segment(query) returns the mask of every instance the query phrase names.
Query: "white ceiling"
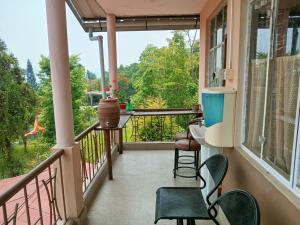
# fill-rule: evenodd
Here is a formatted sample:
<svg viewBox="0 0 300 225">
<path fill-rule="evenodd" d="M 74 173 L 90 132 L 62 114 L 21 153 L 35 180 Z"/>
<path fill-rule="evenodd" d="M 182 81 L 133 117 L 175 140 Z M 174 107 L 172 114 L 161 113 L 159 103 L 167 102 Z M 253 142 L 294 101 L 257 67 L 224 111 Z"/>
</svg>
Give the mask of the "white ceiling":
<svg viewBox="0 0 300 225">
<path fill-rule="evenodd" d="M 155 16 L 160 15 L 158 16 L 169 15 L 182 15 L 199 14 L 201 9 L 207 0 L 96 0 L 104 11 L 107 13 L 116 15 L 117 16 Z"/>
</svg>

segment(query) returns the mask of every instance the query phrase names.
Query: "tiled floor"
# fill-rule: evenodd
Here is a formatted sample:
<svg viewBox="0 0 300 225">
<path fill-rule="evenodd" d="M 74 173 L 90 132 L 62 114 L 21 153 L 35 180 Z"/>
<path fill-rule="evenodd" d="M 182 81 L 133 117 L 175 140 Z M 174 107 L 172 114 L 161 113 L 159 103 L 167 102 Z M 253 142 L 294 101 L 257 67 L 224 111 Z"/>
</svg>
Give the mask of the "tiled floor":
<svg viewBox="0 0 300 225">
<path fill-rule="evenodd" d="M 173 179 L 172 171 L 173 165 L 173 157 L 174 151 L 126 151 L 116 159 L 113 167 L 114 181 L 106 181 L 98 193 L 92 205 L 88 210 L 88 219 L 89 225 L 150 225 L 154 224 L 155 198 L 155 193 L 158 188 L 162 186 L 200 186 L 199 181 L 192 179 L 179 178 Z M 162 220 L 157 224 L 162 225 L 167 225 L 176 224 L 175 220 Z M 198 223 L 196 224 L 211 225 L 206 220 L 204 223 Z"/>
</svg>

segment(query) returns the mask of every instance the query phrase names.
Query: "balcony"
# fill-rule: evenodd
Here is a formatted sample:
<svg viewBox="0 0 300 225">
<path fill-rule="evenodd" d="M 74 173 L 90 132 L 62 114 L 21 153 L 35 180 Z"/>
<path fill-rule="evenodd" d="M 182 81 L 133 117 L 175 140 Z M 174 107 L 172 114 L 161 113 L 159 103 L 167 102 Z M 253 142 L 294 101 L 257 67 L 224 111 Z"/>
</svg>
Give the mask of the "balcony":
<svg viewBox="0 0 300 225">
<path fill-rule="evenodd" d="M 174 156 L 174 150 L 136 150 L 132 151 L 128 150 L 121 155 L 117 157 L 113 165 L 114 181 L 105 181 L 99 191 L 96 193 L 93 201 L 89 203 L 88 212 L 87 211 L 88 224 L 92 225 L 94 224 L 113 225 L 122 224 L 126 225 L 137 224 L 143 225 L 153 224 L 155 213 L 155 193 L 158 188 L 162 186 L 191 186 L 199 187 L 200 183 L 199 180 L 179 178 L 174 179 L 172 172 Z M 174 221 L 163 220 L 157 224 L 169 225 L 177 223 Z M 203 223 L 196 223 L 210 225 L 207 221 Z"/>
<path fill-rule="evenodd" d="M 123 136 L 124 144 L 120 144 L 117 132 L 111 132 L 110 136 L 112 161 L 107 161 L 107 151 L 105 151 L 104 134 L 102 130 L 97 129 L 98 123 L 91 126 L 75 138 L 80 149 L 81 167 L 79 171 L 81 180 L 84 201 L 87 208 L 87 214 L 88 224 L 94 224 L 101 218 L 101 224 L 126 224 L 150 224 L 154 222 L 155 192 L 160 186 L 199 186 L 200 182 L 193 179 L 173 178 L 172 171 L 174 160 L 173 140 L 176 132 L 184 130 L 190 120 L 196 116 L 200 116 L 201 112 L 184 109 L 170 110 L 138 110 L 131 117 L 124 128 Z M 47 224 L 64 223 L 71 219 L 66 207 L 65 193 L 67 189 L 64 184 L 66 177 L 62 168 L 66 168 L 62 160 L 67 153 L 62 149 L 54 149 L 53 155 L 28 174 L 20 179 L 15 185 L 0 196 L 0 223 L 5 224 L 15 223 L 20 224 Z M 107 180 L 110 162 L 112 165 L 114 177 L 113 181 Z M 157 133 L 160 135 L 152 136 L 144 135 L 146 130 Z M 125 151 L 121 154 L 121 145 Z"/>
<path fill-rule="evenodd" d="M 199 95 L 203 88 L 211 84 L 209 74 L 212 78 L 220 75 L 209 69 L 223 64 L 225 86 L 237 89 L 236 109 L 234 115 L 234 148 L 223 148 L 223 152 L 229 159 L 229 170 L 222 185 L 223 193 L 235 188 L 245 189 L 253 194 L 259 203 L 261 214 L 261 225 L 300 224 L 300 208 L 299 187 L 295 187 L 299 179 L 289 180 L 277 173 L 273 173 L 274 169 L 272 165 L 267 167 L 262 153 L 259 159 L 252 153 L 243 149 L 243 137 L 246 124 L 244 118 L 249 102 L 245 101 L 247 92 L 247 75 L 243 73 L 251 69 L 248 64 L 253 66 L 257 63 L 246 55 L 258 46 L 264 46 L 270 50 L 275 46 L 276 36 L 280 37 L 280 43 L 289 43 L 283 38 L 290 35 L 277 35 L 276 30 L 287 30 L 289 24 L 300 24 L 287 22 L 289 18 L 298 20 L 298 16 L 280 11 L 280 18 L 288 19 L 277 26 L 275 8 L 298 3 L 294 1 L 285 2 L 278 0 L 262 1 L 222 0 L 168 1 L 140 1 L 128 0 L 116 1 L 94 0 L 87 1 L 71 0 L 46 0 L 47 8 L 49 49 L 51 62 L 51 74 L 56 130 L 56 139 L 57 145 L 53 147 L 53 155 L 31 172 L 23 177 L 10 189 L 0 195 L 0 224 L 51 224 L 75 222 L 85 224 L 85 215 L 89 224 L 111 225 L 124 224 L 153 224 L 154 212 L 155 190 L 161 186 L 199 186 L 197 181 L 178 178 L 174 180 L 171 173 L 173 161 L 172 141 L 175 133 L 185 128 L 192 115 L 170 114 L 162 116 L 162 113 L 140 112 L 132 116 L 121 134 L 117 131 L 111 132 L 109 138 L 110 146 L 105 148 L 105 136 L 102 130 L 95 129 L 97 124 L 93 125 L 75 139 L 73 133 L 72 106 L 69 71 L 65 2 L 69 5 L 85 32 L 91 31 L 90 38 L 102 42 L 101 37 L 93 37 L 93 32 L 105 31 L 108 35 L 109 75 L 111 95 L 118 88 L 116 31 L 200 28 Z M 272 112 L 267 105 L 268 96 L 260 92 L 270 89 L 269 85 L 263 86 L 257 85 L 252 103 L 254 108 Z M 253 34 L 258 35 L 260 29 L 266 29 L 271 20 L 269 31 L 271 35 L 263 39 L 274 38 L 268 47 L 259 39 L 251 39 Z M 264 137 L 260 136 L 262 128 L 257 126 L 259 149 L 263 146 Z M 258 125 L 264 125 L 257 118 L 264 113 L 257 113 L 255 109 L 251 116 Z M 261 79 L 253 79 L 253 82 L 266 83 L 258 70 L 256 74 Z M 297 142 L 297 153 L 287 152 L 299 161 L 299 147 Z M 282 88 L 279 84 L 286 82 L 279 78 L 274 83 L 278 84 L 278 92 Z M 296 66 L 280 66 L 298 71 L 299 62 Z M 292 42 L 292 50 L 296 52 L 297 37 Z M 107 177 L 111 171 L 114 175 L 114 181 L 108 181 Z M 268 70 L 264 66 L 263 73 L 269 81 Z M 291 176 L 296 177 L 296 172 L 295 161 Z M 176 221 L 165 221 L 160 224 L 174 224 Z M 223 14 L 216 14 L 224 4 Z M 295 125 L 295 131 L 299 134 L 298 121 Z M 289 96 L 278 102 L 289 102 Z M 298 31 L 296 26 L 293 31 L 295 38 Z M 282 53 L 285 47 L 278 45 Z M 169 126 L 165 126 L 166 117 L 169 122 Z M 252 10 L 252 16 L 246 15 Z M 220 39 L 220 44 L 213 43 Z M 146 134 L 145 130 L 154 131 Z M 284 96 L 275 92 L 276 96 Z M 219 34 L 226 35 L 219 38 Z M 210 33 L 211 28 L 215 33 Z M 299 84 L 293 81 L 293 85 Z"/>
</svg>

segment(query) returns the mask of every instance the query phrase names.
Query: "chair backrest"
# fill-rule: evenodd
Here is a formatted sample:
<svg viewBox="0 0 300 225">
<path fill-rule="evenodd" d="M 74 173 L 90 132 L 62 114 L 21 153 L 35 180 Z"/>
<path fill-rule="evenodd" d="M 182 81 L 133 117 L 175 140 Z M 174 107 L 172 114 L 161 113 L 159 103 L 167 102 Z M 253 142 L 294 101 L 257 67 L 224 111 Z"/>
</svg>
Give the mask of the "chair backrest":
<svg viewBox="0 0 300 225">
<path fill-rule="evenodd" d="M 208 194 L 206 198 L 207 203 L 210 205 L 211 203 L 209 199 L 212 194 L 216 191 L 222 182 L 227 172 L 228 166 L 228 160 L 226 156 L 222 154 L 217 154 L 212 156 L 202 163 L 199 168 L 199 174 L 200 178 L 204 183 L 204 187 L 206 186 L 206 182 L 204 178 L 202 177 L 200 172 L 203 167 L 206 166 L 211 176 L 214 181 L 214 185 L 212 189 Z"/>
<path fill-rule="evenodd" d="M 232 225 L 260 225 L 260 214 L 259 207 L 255 198 L 248 192 L 240 189 L 236 189 L 226 193 L 218 198 L 208 209 L 209 214 L 215 223 L 219 224 L 214 215 L 215 211 L 215 204 L 220 206 L 228 221 Z M 214 212 L 212 215 L 212 211 Z"/>
</svg>

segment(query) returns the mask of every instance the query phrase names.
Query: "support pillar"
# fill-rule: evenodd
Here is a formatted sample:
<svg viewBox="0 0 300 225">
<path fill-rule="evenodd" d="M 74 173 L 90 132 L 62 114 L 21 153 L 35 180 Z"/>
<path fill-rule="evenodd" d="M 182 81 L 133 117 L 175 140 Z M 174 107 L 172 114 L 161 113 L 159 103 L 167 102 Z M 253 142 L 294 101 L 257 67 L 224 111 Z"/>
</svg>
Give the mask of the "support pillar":
<svg viewBox="0 0 300 225">
<path fill-rule="evenodd" d="M 114 96 L 114 91 L 118 88 L 117 65 L 117 60 L 116 41 L 116 19 L 115 15 L 111 14 L 108 14 L 107 17 L 107 31 L 108 47 L 109 67 L 109 72 L 110 88 L 111 96 Z"/>
<path fill-rule="evenodd" d="M 65 0 L 46 0 L 47 23 L 51 74 L 54 110 L 56 134 L 56 145 L 53 149 L 64 149 L 64 153 L 62 159 L 62 169 L 64 185 L 64 193 L 66 201 L 66 205 L 67 217 L 78 218 L 83 209 L 83 200 L 82 185 L 80 169 L 80 152 L 79 145 L 74 143 L 74 137 L 72 105 L 70 74 L 67 36 L 66 15 Z M 62 195 L 62 193 L 58 193 L 58 197 Z M 61 190 L 56 191 L 61 192 Z"/>
</svg>

